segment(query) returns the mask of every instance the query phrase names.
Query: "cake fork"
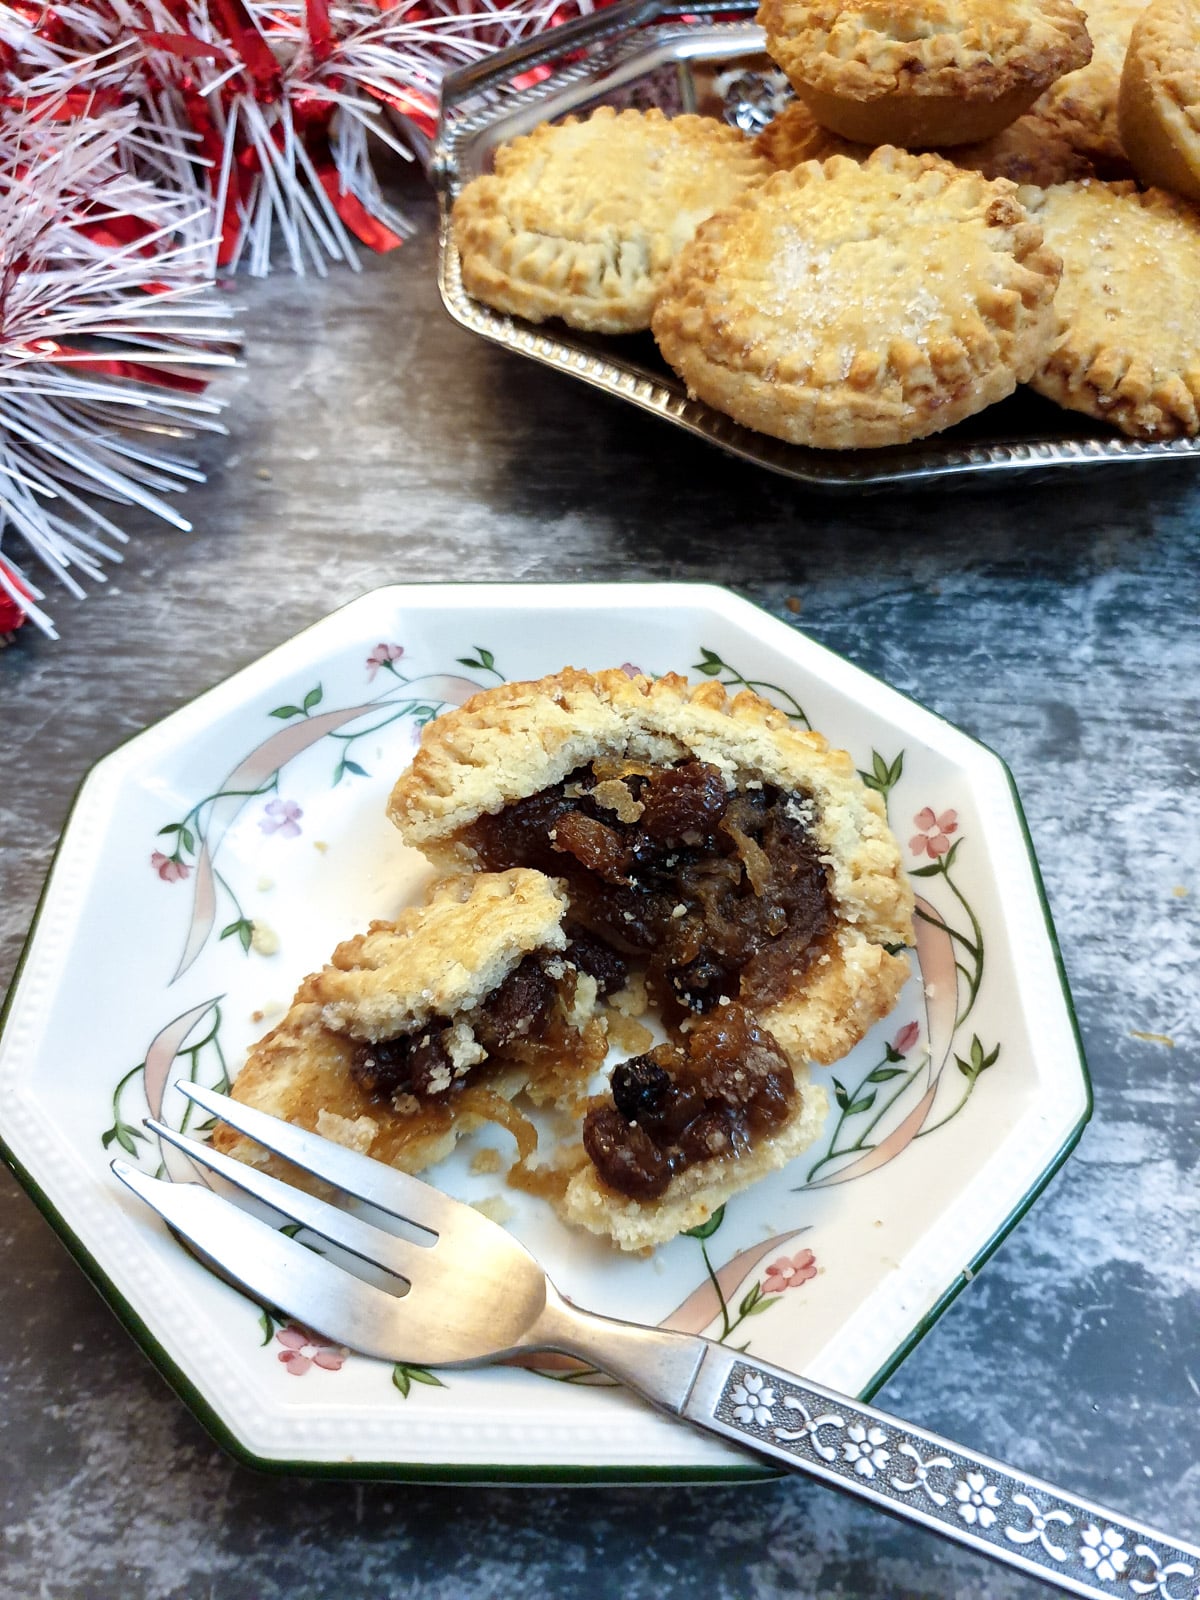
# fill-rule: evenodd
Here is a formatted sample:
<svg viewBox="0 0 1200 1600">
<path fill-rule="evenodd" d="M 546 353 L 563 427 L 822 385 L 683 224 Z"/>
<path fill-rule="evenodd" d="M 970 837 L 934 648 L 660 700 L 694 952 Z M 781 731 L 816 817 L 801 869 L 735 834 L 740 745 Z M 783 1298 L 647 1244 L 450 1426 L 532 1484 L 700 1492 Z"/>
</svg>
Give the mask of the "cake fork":
<svg viewBox="0 0 1200 1600">
<path fill-rule="evenodd" d="M 1200 1593 L 1200 1550 L 905 1421 L 702 1337 L 632 1324 L 585 1311 L 563 1298 L 521 1243 L 481 1213 L 409 1175 L 193 1083 L 177 1085 L 197 1105 L 338 1190 L 420 1233 L 422 1243 L 384 1228 L 150 1119 L 146 1126 L 197 1164 L 384 1276 L 385 1288 L 309 1248 L 204 1183 L 164 1181 L 116 1159 L 111 1169 L 210 1265 L 266 1306 L 283 1312 L 320 1334 L 368 1356 L 425 1367 L 470 1367 L 540 1351 L 577 1357 L 620 1381 L 663 1412 L 757 1452 L 1076 1595 L 1194 1600 Z"/>
</svg>

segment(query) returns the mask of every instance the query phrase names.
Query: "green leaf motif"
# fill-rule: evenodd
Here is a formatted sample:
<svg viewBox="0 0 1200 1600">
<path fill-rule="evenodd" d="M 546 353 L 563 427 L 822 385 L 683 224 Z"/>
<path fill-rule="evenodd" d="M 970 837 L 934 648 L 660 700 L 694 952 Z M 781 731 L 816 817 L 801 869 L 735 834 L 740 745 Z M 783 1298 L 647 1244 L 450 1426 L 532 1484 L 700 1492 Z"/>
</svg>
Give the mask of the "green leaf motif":
<svg viewBox="0 0 1200 1600">
<path fill-rule="evenodd" d="M 705 1240 L 712 1236 L 720 1227 L 724 1217 L 725 1207 L 722 1205 L 704 1222 L 691 1229 L 685 1231 L 686 1236 L 701 1240 Z"/>
<path fill-rule="evenodd" d="M 392 1369 L 392 1382 L 404 1399 L 408 1398 L 411 1392 L 412 1383 L 415 1382 L 434 1387 L 445 1387 L 444 1383 L 425 1367 L 396 1363 Z"/>
<path fill-rule="evenodd" d="M 304 696 L 302 711 L 307 712 L 311 710 L 323 700 L 323 688 L 319 683 Z"/>
<path fill-rule="evenodd" d="M 739 1306 L 739 1316 L 744 1317 L 751 1315 L 763 1297 L 763 1291 L 760 1283 L 756 1282 L 743 1298 Z"/>
<path fill-rule="evenodd" d="M 190 853 L 194 853 L 195 849 L 195 842 L 194 837 L 190 829 L 181 826 L 179 834 L 179 839 L 183 849 Z"/>
<path fill-rule="evenodd" d="M 344 760 L 342 764 L 343 770 L 350 772 L 354 775 L 366 777 L 370 775 L 367 772 L 361 765 L 351 760 Z"/>
<path fill-rule="evenodd" d="M 293 705 L 285 705 L 276 708 L 268 714 L 272 717 L 287 720 L 294 717 L 303 715 L 303 711 L 301 707 Z"/>
<path fill-rule="evenodd" d="M 836 1103 L 844 1112 L 848 1109 L 850 1102 L 850 1098 L 847 1089 L 835 1076 L 832 1081 L 834 1090 Z"/>
<path fill-rule="evenodd" d="M 183 825 L 179 822 L 167 824 L 158 830 L 158 836 L 161 836 L 179 832 Z"/>
<path fill-rule="evenodd" d="M 870 1073 L 865 1081 L 869 1083 L 884 1083 L 898 1076 L 903 1076 L 905 1069 L 895 1066 L 879 1066 Z M 890 1056 L 889 1059 L 899 1059 Z"/>
<path fill-rule="evenodd" d="M 869 1094 L 861 1095 L 846 1108 L 847 1117 L 859 1114 L 872 1108 L 877 1094 L 873 1091 Z"/>
<path fill-rule="evenodd" d="M 706 676 L 716 676 L 726 666 L 721 657 L 714 652 L 702 646 L 701 651 L 702 660 L 694 664 L 692 670 L 697 671 Z"/>
</svg>

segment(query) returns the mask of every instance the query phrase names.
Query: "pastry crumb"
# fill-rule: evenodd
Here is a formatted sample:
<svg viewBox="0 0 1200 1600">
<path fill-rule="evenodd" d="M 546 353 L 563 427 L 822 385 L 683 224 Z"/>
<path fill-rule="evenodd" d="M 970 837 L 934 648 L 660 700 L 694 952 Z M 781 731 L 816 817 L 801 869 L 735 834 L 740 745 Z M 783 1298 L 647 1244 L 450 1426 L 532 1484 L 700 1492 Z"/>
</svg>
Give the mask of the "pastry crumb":
<svg viewBox="0 0 1200 1600">
<path fill-rule="evenodd" d="M 280 947 L 279 937 L 269 925 L 258 919 L 254 919 L 251 925 L 252 929 L 250 943 L 252 949 L 258 954 L 264 956 L 271 956 L 277 953 Z"/>
<path fill-rule="evenodd" d="M 317 839 L 313 841 L 313 848 L 323 854 L 327 852 L 329 848 L 328 842 Z"/>
<path fill-rule="evenodd" d="M 275 884 L 273 879 L 267 876 L 261 876 L 257 883 L 257 889 L 261 892 L 268 892 L 274 888 Z"/>
<path fill-rule="evenodd" d="M 470 1163 L 470 1172 L 478 1175 L 499 1173 L 503 1171 L 505 1164 L 503 1156 L 499 1150 L 493 1147 L 482 1147 L 475 1152 Z"/>
<path fill-rule="evenodd" d="M 504 1224 L 511 1220 L 515 1214 L 515 1209 L 504 1197 L 497 1195 L 485 1197 L 472 1203 L 472 1208 L 492 1221 L 500 1224 Z"/>
<path fill-rule="evenodd" d="M 1137 1030 L 1130 1030 L 1130 1036 L 1143 1041 L 1161 1044 L 1169 1048 L 1175 1048 L 1175 1041 L 1171 1036 L 1159 1033 Z"/>
<path fill-rule="evenodd" d="M 318 1111 L 316 1130 L 318 1134 L 344 1147 L 364 1154 L 368 1152 L 378 1130 L 378 1125 L 371 1117 L 364 1115 L 351 1119 L 323 1107 Z"/>
</svg>

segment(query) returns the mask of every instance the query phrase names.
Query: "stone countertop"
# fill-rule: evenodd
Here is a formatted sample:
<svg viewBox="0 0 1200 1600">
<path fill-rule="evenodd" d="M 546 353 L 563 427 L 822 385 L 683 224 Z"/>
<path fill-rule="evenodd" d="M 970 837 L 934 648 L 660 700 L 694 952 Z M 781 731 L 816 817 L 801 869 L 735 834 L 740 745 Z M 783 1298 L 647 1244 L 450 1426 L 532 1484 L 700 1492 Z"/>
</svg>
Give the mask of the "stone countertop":
<svg viewBox="0 0 1200 1600">
<path fill-rule="evenodd" d="M 824 499 L 455 328 L 437 304 L 430 207 L 417 200 L 423 229 L 404 249 L 323 281 L 238 280 L 250 363 L 229 385 L 228 434 L 196 449 L 209 480 L 183 503 L 197 531 L 184 536 L 130 513 L 127 560 L 84 603 L 53 595 L 61 642 L 24 630 L 0 658 L 6 748 L 0 783 L 0 983 L 11 978 L 71 796 L 90 764 L 118 743 L 343 602 L 389 581 L 699 579 L 727 584 L 980 737 L 1011 765 L 1029 818 L 1094 1080 L 1096 1111 L 1078 1149 L 1027 1216 L 880 1393 L 878 1404 L 1187 1538 L 1200 1537 L 1200 1190 L 1197 1185 L 1198 849 L 1197 840 L 1200 482 L 1188 466 L 952 493 Z M 1032 1600 L 1044 1587 L 797 1478 L 755 1485 L 538 1490 L 318 1482 L 258 1475 L 226 1457 L 138 1351 L 15 1181 L 0 1180 L 3 1280 L 0 1592 L 25 1600 L 299 1600 L 372 1594 L 431 1600 L 587 1596 Z"/>
</svg>

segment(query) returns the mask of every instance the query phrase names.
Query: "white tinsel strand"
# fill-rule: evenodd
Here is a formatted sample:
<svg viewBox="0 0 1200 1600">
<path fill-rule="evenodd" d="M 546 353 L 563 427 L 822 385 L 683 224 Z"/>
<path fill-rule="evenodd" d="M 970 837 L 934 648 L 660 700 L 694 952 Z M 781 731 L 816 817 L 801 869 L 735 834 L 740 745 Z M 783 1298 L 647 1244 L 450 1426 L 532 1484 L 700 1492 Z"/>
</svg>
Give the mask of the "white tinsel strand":
<svg viewBox="0 0 1200 1600">
<path fill-rule="evenodd" d="M 157 442 L 221 429 L 218 401 L 191 390 L 195 380 L 233 362 L 227 308 L 207 295 L 204 265 L 211 247 L 208 207 L 130 174 L 121 154 L 137 118 L 132 106 L 80 120 L 60 120 L 53 106 L 33 115 L 8 108 L 0 120 L 0 588 L 48 632 L 54 632 L 39 590 L 13 556 L 12 534 L 72 593 L 83 594 L 81 581 L 104 581 L 103 562 L 118 560 L 126 534 L 93 504 L 97 500 L 140 506 L 182 530 L 190 526 L 165 497 L 202 478 L 198 469 Z M 105 231 L 132 228 L 132 239 L 108 243 Z M 160 370 L 168 387 L 152 381 Z M 13 571 L 27 594 L 13 586 Z M 169 386 L 179 377 L 188 388 Z"/>
</svg>

